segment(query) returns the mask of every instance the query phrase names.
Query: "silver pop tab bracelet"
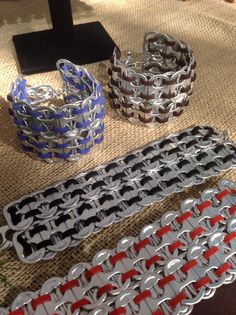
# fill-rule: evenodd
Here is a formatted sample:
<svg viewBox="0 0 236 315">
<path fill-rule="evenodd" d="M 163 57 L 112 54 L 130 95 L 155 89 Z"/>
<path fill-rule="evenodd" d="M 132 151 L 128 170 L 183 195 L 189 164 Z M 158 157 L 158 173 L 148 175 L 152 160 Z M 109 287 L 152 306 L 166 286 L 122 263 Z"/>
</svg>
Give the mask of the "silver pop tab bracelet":
<svg viewBox="0 0 236 315">
<path fill-rule="evenodd" d="M 74 266 L 66 278 L 54 278 L 47 280 L 38 292 L 25 292 L 20 294 L 8 309 L 0 309 L 1 315 L 127 315 L 135 314 L 144 315 L 187 315 L 192 311 L 194 304 L 198 303 L 203 299 L 207 299 L 213 296 L 217 288 L 224 284 L 228 284 L 236 280 L 236 184 L 227 180 L 220 182 L 219 188 L 208 189 L 203 192 L 200 199 L 190 198 L 183 202 L 180 211 L 171 211 L 164 214 L 160 220 L 143 228 L 139 237 L 126 237 L 122 239 L 114 250 L 105 249 L 98 252 L 90 263 L 80 263 Z"/>
<path fill-rule="evenodd" d="M 79 174 L 75 177 L 59 183 L 54 186 L 33 193 L 7 205 L 3 210 L 8 226 L 0 227 L 0 234 L 3 240 L 0 250 L 13 246 L 22 262 L 35 263 L 41 260 L 48 260 L 52 258 L 59 252 L 69 247 L 78 246 L 82 240 L 112 224 L 143 210 L 146 206 L 159 201 L 172 194 L 179 192 L 188 187 L 202 183 L 209 177 L 218 175 L 222 171 L 236 166 L 236 144 L 231 141 L 225 133 L 208 126 L 194 126 L 171 135 L 167 137 L 153 142 L 148 145 L 112 162 L 98 167 L 92 170 Z M 8 237 L 13 233 L 13 239 Z"/>
<path fill-rule="evenodd" d="M 84 68 L 74 64 L 66 60 L 62 59 L 57 61 L 57 68 L 61 76 L 63 84 L 63 89 L 57 91 L 48 85 L 42 85 L 35 87 L 27 86 L 27 82 L 21 75 L 13 84 L 8 99 L 10 103 L 10 112 L 18 129 L 18 136 L 23 150 L 32 156 L 48 162 L 54 162 L 64 160 L 72 161 L 77 160 L 89 152 L 95 145 L 100 144 L 103 140 L 105 108 L 104 109 L 105 99 L 102 92 L 102 85 Z"/>
<path fill-rule="evenodd" d="M 189 97 L 192 93 L 193 89 L 193 83 L 196 77 L 195 71 L 196 65 L 192 50 L 189 45 L 172 36 L 155 32 L 145 33 L 142 57 L 136 58 L 130 51 L 127 56 L 121 56 L 120 51 L 116 48 L 114 52 L 108 72 L 109 76 L 109 81 L 111 105 L 119 115 L 123 116 L 131 122 L 136 123 L 150 127 L 154 127 L 158 125 L 166 122 L 181 115 L 184 109 L 189 104 Z"/>
</svg>

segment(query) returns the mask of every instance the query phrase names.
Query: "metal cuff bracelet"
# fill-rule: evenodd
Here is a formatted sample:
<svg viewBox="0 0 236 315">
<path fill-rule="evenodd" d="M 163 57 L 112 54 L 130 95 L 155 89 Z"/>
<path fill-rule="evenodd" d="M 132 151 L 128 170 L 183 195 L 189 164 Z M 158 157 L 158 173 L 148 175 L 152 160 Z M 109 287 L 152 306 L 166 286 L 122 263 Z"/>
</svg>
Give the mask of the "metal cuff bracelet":
<svg viewBox="0 0 236 315">
<path fill-rule="evenodd" d="M 48 162 L 53 162 L 59 160 L 76 160 L 91 150 L 94 145 L 101 143 L 103 139 L 105 109 L 104 108 L 105 99 L 102 93 L 102 88 L 98 81 L 85 69 L 66 60 L 58 60 L 57 66 L 64 84 L 63 90 L 57 91 L 48 85 L 43 85 L 35 87 L 27 87 L 26 80 L 21 76 L 13 83 L 11 93 L 7 96 L 10 103 L 10 112 L 18 129 L 18 136 L 21 142 L 23 150 L 33 156 L 44 160 Z"/>
<path fill-rule="evenodd" d="M 33 193 L 7 205 L 3 210 L 8 226 L 0 227 L 0 235 L 4 241 L 0 245 L 0 251 L 13 245 L 21 261 L 28 263 L 35 263 L 39 261 L 52 259 L 55 255 L 69 247 L 78 246 L 83 240 L 91 235 L 100 231 L 108 226 L 145 209 L 148 205 L 162 200 L 168 196 L 179 192 L 191 186 L 201 184 L 209 177 L 218 175 L 222 171 L 236 166 L 236 144 L 231 141 L 225 133 L 207 126 L 196 126 L 168 136 L 152 143 L 112 162 L 89 171 L 79 174 L 75 177 L 43 190 Z M 9 240 L 10 234 L 13 234 L 13 240 Z"/>
<path fill-rule="evenodd" d="M 66 278 L 52 278 L 45 282 L 39 291 L 20 293 L 8 309 L 0 309 L 1 315 L 77 315 L 81 314 L 100 315 L 184 315 L 191 313 L 194 305 L 202 300 L 212 297 L 218 287 L 234 282 L 236 278 L 236 183 L 225 180 L 220 183 L 219 188 L 213 188 L 204 191 L 199 199 L 190 198 L 181 203 L 181 211 L 171 211 L 166 213 L 157 221 L 143 228 L 139 237 L 126 237 L 120 240 L 116 248 L 112 250 L 105 249 L 98 252 L 90 263 L 79 263 L 73 267 Z"/>
<path fill-rule="evenodd" d="M 148 32 L 144 38 L 144 49 L 142 59 L 136 61 L 129 51 L 127 58 L 121 58 L 121 54 L 119 50 L 115 49 L 108 72 L 109 76 L 109 81 L 111 105 L 118 113 L 126 118 L 133 123 L 138 123 L 149 127 L 153 127 L 161 123 L 164 123 L 173 118 L 181 115 L 185 106 L 187 106 L 189 101 L 189 96 L 192 92 L 196 65 L 191 48 L 185 43 L 171 36 L 154 32 Z"/>
</svg>

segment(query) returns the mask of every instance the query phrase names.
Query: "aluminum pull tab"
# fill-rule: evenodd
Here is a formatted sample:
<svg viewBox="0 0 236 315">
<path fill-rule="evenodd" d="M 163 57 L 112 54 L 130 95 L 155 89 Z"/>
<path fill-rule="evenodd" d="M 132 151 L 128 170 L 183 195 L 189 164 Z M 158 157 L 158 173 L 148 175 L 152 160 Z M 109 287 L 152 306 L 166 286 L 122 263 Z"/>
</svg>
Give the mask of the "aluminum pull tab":
<svg viewBox="0 0 236 315">
<path fill-rule="evenodd" d="M 11 247 L 13 247 L 12 238 L 13 231 L 7 226 L 3 226 L 1 227 L 0 228 L 0 251 L 3 251 Z"/>
</svg>

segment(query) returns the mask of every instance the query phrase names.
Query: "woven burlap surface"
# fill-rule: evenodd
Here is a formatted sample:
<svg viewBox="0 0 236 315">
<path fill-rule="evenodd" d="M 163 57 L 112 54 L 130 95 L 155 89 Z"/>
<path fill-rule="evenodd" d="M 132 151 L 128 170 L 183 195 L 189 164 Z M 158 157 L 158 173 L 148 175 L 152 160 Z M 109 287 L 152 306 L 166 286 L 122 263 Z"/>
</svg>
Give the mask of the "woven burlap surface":
<svg viewBox="0 0 236 315">
<path fill-rule="evenodd" d="M 40 188 L 44 187 L 122 155 L 166 134 L 197 124 L 208 124 L 228 131 L 231 137 L 236 141 L 236 90 L 236 62 L 236 5 L 220 0 L 193 0 L 189 1 L 167 0 L 88 0 L 80 1 L 72 0 L 74 22 L 79 23 L 100 20 L 122 51 L 141 52 L 143 36 L 146 31 L 159 31 L 176 36 L 190 44 L 194 51 L 197 62 L 197 79 L 189 106 L 181 117 L 172 123 L 151 129 L 133 125 L 120 118 L 109 107 L 107 83 L 107 61 L 86 66 L 102 82 L 107 100 L 106 104 L 107 108 L 105 140 L 94 152 L 84 157 L 79 162 L 49 165 L 43 162 L 32 159 L 18 149 L 19 145 L 15 136 L 16 130 L 8 114 L 8 105 L 5 99 L 11 84 L 18 72 L 15 53 L 11 39 L 12 35 L 50 28 L 50 19 L 46 0 L 34 1 L 24 0 L 0 1 L 0 104 L 0 207 L 15 199 Z M 6 305 L 12 301 L 15 296 L 23 290 L 36 290 L 51 276 L 64 276 L 75 263 L 90 260 L 97 251 L 106 248 L 113 248 L 121 237 L 128 235 L 136 235 L 143 226 L 159 218 L 162 213 L 179 207 L 181 200 L 189 196 L 197 196 L 205 187 L 217 184 L 221 177 L 217 177 L 200 186 L 170 198 L 160 204 L 152 206 L 134 217 L 125 220 L 84 241 L 79 247 L 66 250 L 51 261 L 39 263 L 35 265 L 26 265 L 20 262 L 12 249 L 0 254 L 0 260 L 9 260 L 12 270 L 2 271 L 11 283 L 12 288 L 0 284 L 0 304 Z M 62 84 L 56 71 L 43 74 L 29 76 L 28 79 L 32 85 L 47 83 L 59 88 Z M 236 180 L 236 169 L 224 173 L 223 177 Z M 0 225 L 5 224 L 2 213 L 0 213 Z M 93 41 L 93 33 L 89 39 Z"/>
</svg>

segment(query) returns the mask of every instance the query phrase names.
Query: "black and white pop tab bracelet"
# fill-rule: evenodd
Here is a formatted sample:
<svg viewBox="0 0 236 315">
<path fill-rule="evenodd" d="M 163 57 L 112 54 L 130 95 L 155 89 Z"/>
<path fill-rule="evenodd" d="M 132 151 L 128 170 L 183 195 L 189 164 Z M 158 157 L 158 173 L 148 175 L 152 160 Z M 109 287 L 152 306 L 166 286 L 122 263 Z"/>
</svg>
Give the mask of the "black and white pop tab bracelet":
<svg viewBox="0 0 236 315">
<path fill-rule="evenodd" d="M 67 248 L 79 245 L 82 240 L 110 225 L 143 210 L 146 206 L 159 201 L 172 194 L 179 192 L 188 187 L 202 183 L 209 177 L 218 175 L 222 171 L 236 166 L 236 144 L 231 141 L 225 133 L 208 126 L 195 126 L 171 135 L 165 138 L 153 142 L 144 147 L 114 161 L 91 170 L 41 191 L 36 192 L 8 205 L 4 209 L 4 214 L 8 225 L 0 228 L 3 241 L 0 245 L 0 249 L 5 249 L 13 245 L 19 257 L 25 263 L 34 263 L 43 259 L 47 260 L 52 258 L 59 252 Z M 13 231 L 13 238 L 9 241 L 8 235 L 12 234 L 9 230 Z"/>
</svg>

